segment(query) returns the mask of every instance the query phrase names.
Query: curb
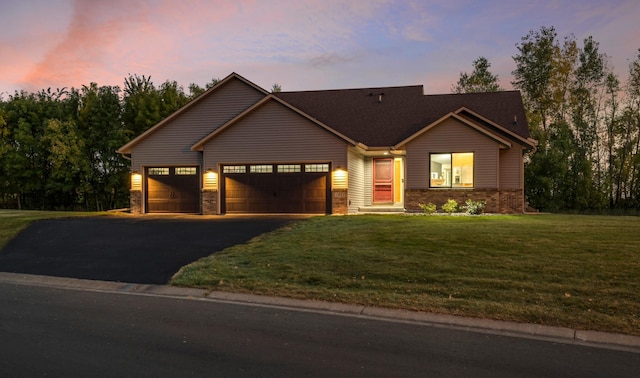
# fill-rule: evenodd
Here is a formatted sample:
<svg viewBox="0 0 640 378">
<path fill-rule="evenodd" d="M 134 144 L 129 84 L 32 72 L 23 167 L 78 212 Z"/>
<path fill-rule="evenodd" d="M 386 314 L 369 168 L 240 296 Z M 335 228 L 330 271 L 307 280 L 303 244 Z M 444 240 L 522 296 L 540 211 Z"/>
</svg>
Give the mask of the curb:
<svg viewBox="0 0 640 378">
<path fill-rule="evenodd" d="M 171 286 L 115 282 L 0 272 L 0 283 L 33 286 L 122 294 L 168 297 L 182 299 L 201 300 L 303 311 L 365 318 L 375 320 L 398 322 L 475 332 L 542 340 L 563 343 L 640 353 L 640 337 L 606 332 L 579 330 L 563 327 L 464 317 L 460 316 L 392 309 L 323 301 L 298 299 L 216 291 L 211 292 L 205 289 L 185 288 Z"/>
</svg>

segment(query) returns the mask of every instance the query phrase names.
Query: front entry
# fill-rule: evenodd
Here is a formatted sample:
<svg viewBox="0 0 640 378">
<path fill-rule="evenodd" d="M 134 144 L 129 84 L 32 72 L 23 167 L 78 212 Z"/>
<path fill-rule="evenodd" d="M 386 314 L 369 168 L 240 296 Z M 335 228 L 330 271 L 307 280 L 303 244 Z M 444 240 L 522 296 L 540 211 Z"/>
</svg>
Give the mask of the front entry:
<svg viewBox="0 0 640 378">
<path fill-rule="evenodd" d="M 392 203 L 394 200 L 394 158 L 377 158 L 373 160 L 373 203 Z"/>
</svg>

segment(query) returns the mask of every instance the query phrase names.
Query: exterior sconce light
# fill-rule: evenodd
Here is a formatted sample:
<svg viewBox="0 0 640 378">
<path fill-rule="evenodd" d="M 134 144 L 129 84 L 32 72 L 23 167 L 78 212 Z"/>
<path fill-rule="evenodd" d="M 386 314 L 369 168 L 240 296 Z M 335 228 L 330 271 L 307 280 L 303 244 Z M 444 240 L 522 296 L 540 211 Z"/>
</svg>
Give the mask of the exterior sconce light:
<svg viewBox="0 0 640 378">
<path fill-rule="evenodd" d="M 142 175 L 136 171 L 131 172 L 131 190 L 142 190 Z"/>
<path fill-rule="evenodd" d="M 203 189 L 208 190 L 217 190 L 218 188 L 218 173 L 211 169 L 207 169 L 204 175 L 203 185 Z"/>
<path fill-rule="evenodd" d="M 348 172 L 341 167 L 338 167 L 333 171 L 332 176 L 332 185 L 333 189 L 344 189 L 344 190 L 348 189 Z"/>
</svg>

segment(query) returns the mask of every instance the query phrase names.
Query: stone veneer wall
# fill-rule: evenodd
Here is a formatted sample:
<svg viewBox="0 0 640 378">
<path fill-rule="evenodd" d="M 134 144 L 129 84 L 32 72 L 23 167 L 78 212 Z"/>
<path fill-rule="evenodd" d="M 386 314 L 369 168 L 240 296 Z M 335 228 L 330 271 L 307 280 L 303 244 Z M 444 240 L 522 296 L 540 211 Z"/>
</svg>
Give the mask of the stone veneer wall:
<svg viewBox="0 0 640 378">
<path fill-rule="evenodd" d="M 217 190 L 210 190 L 204 189 L 201 196 L 202 204 L 202 215 L 214 215 L 218 213 L 217 201 L 218 195 Z"/>
<path fill-rule="evenodd" d="M 332 192 L 332 209 L 331 214 L 348 214 L 348 193 L 346 189 L 334 189 Z"/>
<path fill-rule="evenodd" d="M 133 214 L 141 214 L 142 212 L 142 191 L 140 190 L 130 190 L 130 213 Z"/>
<path fill-rule="evenodd" d="M 468 198 L 474 201 L 486 200 L 485 213 L 524 213 L 524 195 L 522 190 L 511 190 L 481 189 L 467 190 L 451 189 L 414 189 L 405 191 L 405 209 L 410 212 L 413 211 L 421 211 L 418 203 L 434 203 L 440 211 L 442 205 L 449 199 L 455 199 L 461 207 Z"/>
</svg>

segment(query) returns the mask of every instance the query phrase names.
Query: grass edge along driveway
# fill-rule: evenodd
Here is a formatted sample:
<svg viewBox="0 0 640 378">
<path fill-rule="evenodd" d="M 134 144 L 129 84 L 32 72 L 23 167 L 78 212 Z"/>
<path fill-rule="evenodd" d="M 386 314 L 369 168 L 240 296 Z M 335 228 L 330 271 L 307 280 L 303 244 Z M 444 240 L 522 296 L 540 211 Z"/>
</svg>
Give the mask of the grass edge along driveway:
<svg viewBox="0 0 640 378">
<path fill-rule="evenodd" d="M 439 216 L 363 215 L 361 216 L 317 217 L 301 221 L 202 259 L 182 268 L 171 280 L 172 285 L 228 291 L 322 300 L 468 316 L 628 334 L 640 336 L 640 217 L 552 215 Z"/>
<path fill-rule="evenodd" d="M 10 210 L 2 209 L 0 212 L 0 250 L 21 231 L 30 225 L 34 221 L 46 219 L 61 218 L 83 216 L 98 216 L 117 213 L 97 212 L 81 212 L 59 211 L 18 210 Z"/>
</svg>

